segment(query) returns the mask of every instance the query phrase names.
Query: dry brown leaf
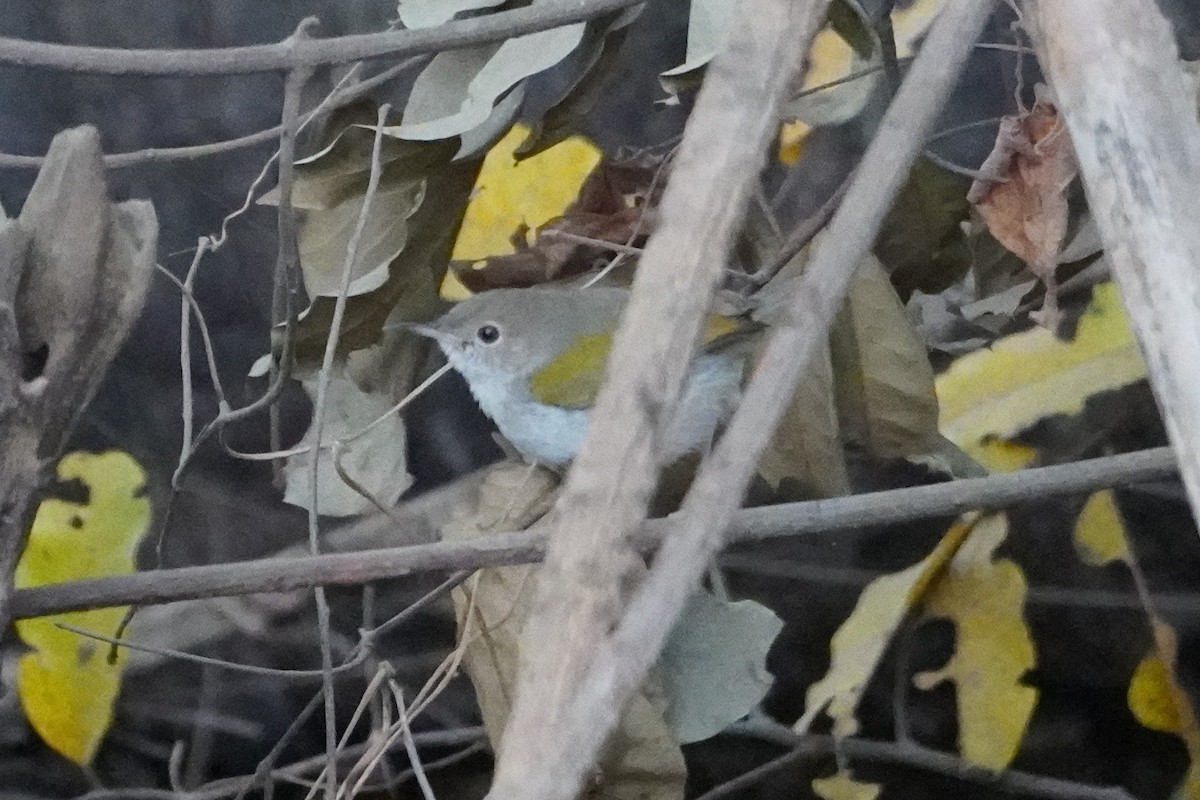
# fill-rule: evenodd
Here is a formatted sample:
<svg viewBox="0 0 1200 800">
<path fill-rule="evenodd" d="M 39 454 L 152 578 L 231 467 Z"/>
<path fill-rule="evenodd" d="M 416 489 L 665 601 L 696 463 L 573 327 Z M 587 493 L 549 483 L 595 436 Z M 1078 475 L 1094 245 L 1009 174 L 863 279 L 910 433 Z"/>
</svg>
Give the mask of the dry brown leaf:
<svg viewBox="0 0 1200 800">
<path fill-rule="evenodd" d="M 850 490 L 834 396 L 834 380 L 829 347 L 827 343 L 818 346 L 796 388 L 776 431 L 760 458 L 757 473 L 780 499 L 797 499 L 801 497 L 830 497 L 849 494 Z M 805 248 L 780 271 L 777 281 L 780 285 L 802 274 L 808 259 L 809 248 Z M 783 310 L 768 304 L 752 314 L 754 319 L 769 326 L 775 322 L 775 315 Z M 778 242 L 769 242 L 772 249 L 778 249 Z"/>
<path fill-rule="evenodd" d="M 831 352 L 835 394 L 842 439 L 883 460 L 925 454 L 934 448 L 938 440 L 938 405 L 934 387 L 934 374 L 924 347 L 879 260 L 869 255 L 859 266 L 845 303 L 831 332 Z"/>
<path fill-rule="evenodd" d="M 483 570 L 453 593 L 460 638 L 465 648 L 463 665 L 476 691 L 485 727 L 495 752 L 503 746 L 502 735 L 511 710 L 519 659 L 520 633 L 532 605 L 539 566 L 517 566 Z M 617 729 L 610 737 L 585 796 L 615 800 L 683 800 L 686 769 L 680 749 L 665 720 L 666 703 L 659 683 L 653 678 L 627 705 Z M 478 504 L 471 515 L 442 529 L 447 540 L 485 536 L 490 532 L 525 528 L 547 513 L 555 500 L 558 479 L 547 470 L 507 461 L 489 470 L 480 491 Z M 631 578 L 645 570 L 639 558 L 629 564 Z"/>
<path fill-rule="evenodd" d="M 641 247 L 655 227 L 655 216 L 649 189 L 660 162 L 603 162 L 590 172 L 580 189 L 577 199 L 559 215 L 539 226 L 531 244 L 526 243 L 527 228 L 516 231 L 516 253 L 491 256 L 482 265 L 456 264 L 455 274 L 472 293 L 497 288 L 532 286 L 589 272 L 601 260 L 611 259 L 615 254 L 614 249 L 569 238 L 576 236 L 622 246 Z"/>
<path fill-rule="evenodd" d="M 1046 285 L 1046 298 L 1039 322 L 1050 328 L 1057 327 L 1058 315 L 1054 274 L 1068 226 L 1068 204 L 1066 190 L 1077 173 L 1077 166 L 1069 134 L 1047 89 L 1039 84 L 1035 106 L 1002 120 L 994 149 L 980 169 L 984 176 L 976 181 L 968 195 L 996 239 L 1027 263 L 1029 267 Z"/>
</svg>

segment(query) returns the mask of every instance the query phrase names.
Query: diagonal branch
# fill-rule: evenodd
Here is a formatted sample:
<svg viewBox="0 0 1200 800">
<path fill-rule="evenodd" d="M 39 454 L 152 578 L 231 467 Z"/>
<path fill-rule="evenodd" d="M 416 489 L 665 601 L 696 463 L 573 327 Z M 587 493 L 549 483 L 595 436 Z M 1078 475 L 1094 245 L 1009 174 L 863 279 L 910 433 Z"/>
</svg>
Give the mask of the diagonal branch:
<svg viewBox="0 0 1200 800">
<path fill-rule="evenodd" d="M 645 247 L 622 324 L 615 337 L 605 385 L 597 399 L 588 432 L 563 490 L 531 614 L 522 633 L 515 699 L 500 751 L 490 798 L 574 798 L 597 755 L 600 744 L 616 724 L 619 707 L 610 707 L 592 724 L 593 747 L 561 757 L 578 727 L 566 716 L 590 663 L 620 615 L 622 587 L 634 555 L 631 537 L 644 520 L 661 465 L 659 446 L 664 421 L 671 418 L 749 197 L 778 123 L 777 108 L 824 16 L 829 0 L 742 0 L 723 51 L 712 61 L 690 117 L 660 209 L 660 225 Z"/>
<path fill-rule="evenodd" d="M 739 409 L 711 458 L 706 459 L 646 579 L 637 589 L 617 627 L 590 656 L 582 682 L 568 695 L 570 707 L 558 710 L 556 723 L 547 727 L 555 738 L 537 753 L 542 757 L 523 772 L 502 772 L 510 741 L 506 738 L 500 761 L 501 770 L 492 796 L 513 797 L 541 783 L 533 772 L 568 785 L 531 794 L 535 797 L 565 797 L 599 749 L 625 700 L 639 685 L 657 657 L 668 634 L 715 552 L 719 549 L 763 449 L 768 442 L 818 341 L 824 338 L 858 264 L 868 250 L 882 220 L 924 142 L 925 137 L 992 10 L 994 0 L 964 0 L 947 6 L 938 18 L 866 154 L 806 273 L 793 286 L 780 288 L 781 300 L 789 312 L 785 323 L 774 332 Z M 518 729 L 516 711 L 507 735 L 522 743 L 538 735 L 531 723 L 545 720 L 532 717 Z M 542 647 L 545 652 L 567 649 Z"/>
<path fill-rule="evenodd" d="M 1038 3 L 1027 17 L 1036 22 L 1040 56 L 1056 93 L 1073 140 L 1089 202 L 1148 367 L 1152 384 L 1172 443 L 1178 456 L 1194 515 L 1200 520 L 1200 373 L 1195 369 L 1200 342 L 1200 229 L 1197 223 L 1195 195 L 1200 182 L 1200 130 L 1194 94 L 1189 90 L 1170 25 L 1152 0 L 1058 0 Z"/>
</svg>

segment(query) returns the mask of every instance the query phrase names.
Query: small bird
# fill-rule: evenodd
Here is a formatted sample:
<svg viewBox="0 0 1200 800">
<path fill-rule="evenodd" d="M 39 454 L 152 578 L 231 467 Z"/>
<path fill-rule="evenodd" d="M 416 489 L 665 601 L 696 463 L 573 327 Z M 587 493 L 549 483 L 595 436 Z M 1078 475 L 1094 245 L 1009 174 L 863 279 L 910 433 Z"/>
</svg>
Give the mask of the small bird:
<svg viewBox="0 0 1200 800">
<path fill-rule="evenodd" d="M 613 337 L 630 292 L 616 287 L 547 287 L 496 289 L 467 298 L 431 324 L 404 326 L 437 342 L 452 366 L 463 376 L 480 407 L 497 425 L 501 433 L 529 460 L 559 468 L 573 460 L 581 445 L 591 410 L 601 385 Z M 664 464 L 709 446 L 718 427 L 729 419 L 738 402 L 747 349 L 738 346 L 757 325 L 745 319 L 713 314 L 704 337 L 702 352 L 694 360 L 675 413 L 663 441 L 662 460 Z"/>
</svg>

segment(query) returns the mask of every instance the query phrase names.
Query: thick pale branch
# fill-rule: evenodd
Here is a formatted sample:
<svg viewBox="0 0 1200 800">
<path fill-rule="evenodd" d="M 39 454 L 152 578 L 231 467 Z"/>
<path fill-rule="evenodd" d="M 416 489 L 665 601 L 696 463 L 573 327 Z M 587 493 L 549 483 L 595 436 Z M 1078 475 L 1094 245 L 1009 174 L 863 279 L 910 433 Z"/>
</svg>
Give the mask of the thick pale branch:
<svg viewBox="0 0 1200 800">
<path fill-rule="evenodd" d="M 545 537 L 541 529 L 497 534 L 467 542 L 443 542 L 324 555 L 317 557 L 291 555 L 254 561 L 161 570 L 18 590 L 13 599 L 14 618 L 25 618 L 91 608 L 133 604 L 146 605 L 214 597 L 295 590 L 316 585 L 351 585 L 414 574 L 538 562 L 544 555 Z M 1110 487 L 1170 479 L 1175 476 L 1175 463 L 1169 448 L 1158 449 L 980 478 L 852 496 L 741 510 L 734 515 L 727 540 L 732 543 L 827 532 L 862 526 L 887 524 L 957 514 L 975 508 L 996 508 Z M 672 519 L 649 520 L 636 537 L 636 545 L 645 552 L 658 546 Z M 413 525 L 427 527 L 419 516 Z"/>
<path fill-rule="evenodd" d="M 597 746 L 585 752 L 563 749 L 576 734 L 565 715 L 594 656 L 620 615 L 622 589 L 632 557 L 631 537 L 644 520 L 661 464 L 659 442 L 665 421 L 670 420 L 748 200 L 778 122 L 777 108 L 825 15 L 828 0 L 742 0 L 722 52 L 711 62 L 686 129 L 660 209 L 660 225 L 645 247 L 622 324 L 615 337 L 606 383 L 595 403 L 589 430 L 555 511 L 554 531 L 532 611 L 523 631 L 515 701 L 501 748 L 490 798 L 574 798 L 604 739 L 616 723 L 618 707 L 589 722 Z"/>
<path fill-rule="evenodd" d="M 712 456 L 704 462 L 677 518 L 670 526 L 652 570 L 637 589 L 617 627 L 593 655 L 582 684 L 571 699 L 571 707 L 559 712 L 564 721 L 555 732 L 558 739 L 536 767 L 552 777 L 588 764 L 603 743 L 604 736 L 626 698 L 637 688 L 655 661 L 672 626 L 725 537 L 762 452 L 770 438 L 815 347 L 825 337 L 857 266 L 869 248 L 881 221 L 905 177 L 992 8 L 994 0 L 963 0 L 947 6 L 932 26 L 931 31 L 859 167 L 843 202 L 818 246 L 804 275 L 794 287 L 782 287 L 780 300 L 787 310 L 786 322 L 775 330 L 738 410 Z M 508 796 L 516 796 L 519 784 L 510 782 Z M 548 791 L 546 797 L 566 796 Z"/>
<path fill-rule="evenodd" d="M 352 35 L 325 39 L 289 40 L 273 44 L 203 50 L 139 50 L 65 45 L 0 37 L 0 63 L 91 74 L 191 76 L 281 71 L 346 63 L 374 58 L 430 53 L 463 48 L 593 19 L 638 4 L 643 0 L 562 0 L 451 22 L 431 28 Z"/>
<path fill-rule="evenodd" d="M 1195 197 L 1200 181 L 1200 130 L 1194 93 L 1189 89 L 1170 26 L 1152 0 L 1057 0 L 1033 5 L 1040 54 L 1071 133 L 1090 206 L 1148 366 L 1152 384 L 1183 474 L 1194 516 L 1200 517 L 1200 372 L 1195 367 L 1200 348 L 1200 234 Z"/>
</svg>

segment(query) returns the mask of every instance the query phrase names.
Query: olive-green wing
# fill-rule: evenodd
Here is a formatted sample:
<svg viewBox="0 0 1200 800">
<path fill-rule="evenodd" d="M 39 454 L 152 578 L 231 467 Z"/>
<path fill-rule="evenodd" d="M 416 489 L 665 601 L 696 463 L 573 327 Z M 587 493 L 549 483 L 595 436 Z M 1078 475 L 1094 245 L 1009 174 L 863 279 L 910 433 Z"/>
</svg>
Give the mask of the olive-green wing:
<svg viewBox="0 0 1200 800">
<path fill-rule="evenodd" d="M 586 409 L 593 405 L 603 380 L 608 355 L 611 349 L 612 333 L 599 333 L 581 337 L 576 344 L 533 375 L 530 381 L 530 390 L 534 398 L 542 403 L 569 409 Z"/>
<path fill-rule="evenodd" d="M 569 409 L 586 409 L 593 406 L 603 380 L 605 367 L 612 343 L 612 333 L 606 332 L 581 337 L 577 343 L 531 377 L 530 390 L 534 398 L 542 403 Z M 704 334 L 702 344 L 704 351 L 712 352 L 742 341 L 761 327 L 743 318 L 736 318 L 712 314 Z"/>
</svg>

